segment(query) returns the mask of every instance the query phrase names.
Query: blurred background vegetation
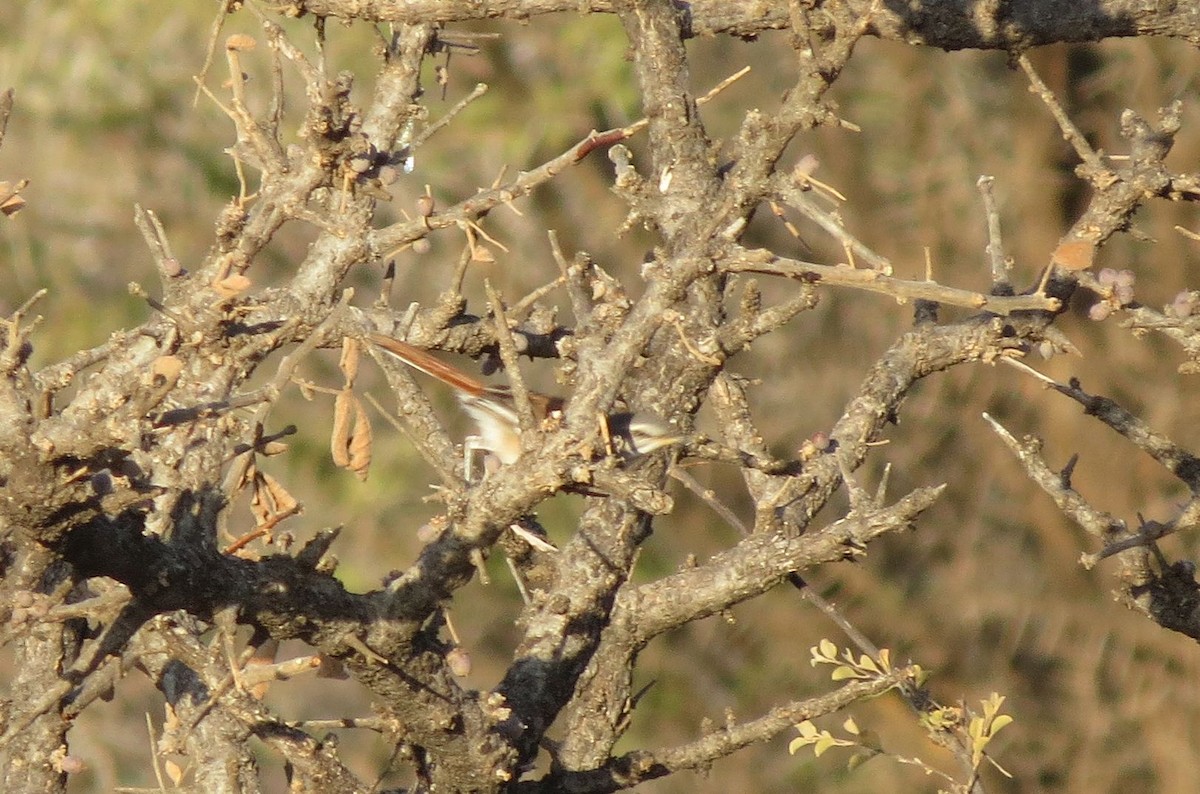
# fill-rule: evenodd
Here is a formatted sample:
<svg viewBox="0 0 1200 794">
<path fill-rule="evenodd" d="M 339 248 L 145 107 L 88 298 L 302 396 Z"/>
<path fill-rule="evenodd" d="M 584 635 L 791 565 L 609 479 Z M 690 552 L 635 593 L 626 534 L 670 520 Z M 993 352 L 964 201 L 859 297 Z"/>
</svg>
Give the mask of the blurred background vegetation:
<svg viewBox="0 0 1200 794">
<path fill-rule="evenodd" d="M 1092 544 L 1027 481 L 979 416 L 986 409 L 1015 432 L 1042 435 L 1049 460 L 1062 464 L 1077 451 L 1076 487 L 1123 519 L 1172 517 L 1182 486 L 1071 403 L 1007 368 L 972 365 L 924 381 L 861 477 L 869 488 L 892 463 L 892 492 L 947 481 L 949 490 L 913 533 L 883 538 L 863 560 L 805 574 L 878 644 L 933 671 L 932 690 L 944 703 L 1002 692 L 1016 721 L 990 748 L 1014 779 L 989 776 L 993 791 L 1187 791 L 1200 776 L 1197 649 L 1189 639 L 1168 633 L 1112 602 L 1108 564 L 1086 573 L 1077 560 Z M 131 280 L 157 290 L 151 259 L 132 223 L 135 201 L 158 213 L 185 268 L 204 257 L 218 211 L 238 189 L 229 157 L 233 128 L 209 99 L 195 99 L 216 3 L 31 2 L 0 4 L 0 87 L 14 86 L 18 103 L 0 159 L 0 178 L 30 178 L 27 210 L 0 226 L 0 313 L 46 287 L 34 362 L 46 364 L 144 320 L 149 308 L 126 289 Z M 832 91 L 842 116 L 862 130 L 822 129 L 795 141 L 789 157 L 817 156 L 817 177 L 844 192 L 846 225 L 913 279 L 923 276 L 927 248 L 936 280 L 955 286 L 987 289 L 986 232 L 975 179 L 993 174 L 1018 288 L 1034 283 L 1086 194 L 1072 174 L 1074 160 L 1048 114 L 1000 53 L 945 53 L 867 40 Z M 379 223 L 410 213 L 426 185 L 443 205 L 565 150 L 592 130 L 618 126 L 641 116 L 620 27 L 612 16 L 564 16 L 455 28 L 500 34 L 478 56 L 431 59 L 427 78 L 429 118 L 437 119 L 481 81 L 491 90 L 416 154 L 416 171 L 397 182 Z M 828 690 L 827 672 L 809 666 L 808 647 L 838 632 L 792 593 L 782 591 L 668 637 L 643 655 L 641 677 L 653 686 L 637 712 L 625 747 L 670 745 L 697 736 L 701 719 L 751 718 L 773 703 Z M 413 559 L 433 477 L 399 435 L 376 416 L 376 462 L 365 485 L 331 466 L 327 454 L 328 397 L 306 402 L 297 392 L 276 419 L 302 428 L 272 471 L 306 506 L 286 529 L 301 539 L 326 526 L 343 524 L 340 576 L 349 588 L 364 591 Z M 911 321 L 912 308 L 870 293 L 824 290 L 820 305 L 733 362 L 735 371 L 761 379 L 751 397 L 773 449 L 784 455 L 833 422 L 873 361 Z M 617 235 L 625 209 L 610 191 L 611 165 L 598 152 L 535 195 L 486 219 L 496 262 L 468 273 L 475 296 L 486 276 L 512 299 L 557 276 L 545 230 L 556 229 L 567 253 L 582 249 L 636 290 L 636 271 L 653 239 L 640 229 Z M 1033 60 L 1088 137 L 1107 152 L 1121 153 L 1117 119 L 1126 106 L 1148 115 L 1178 97 L 1185 101 L 1185 127 L 1169 163 L 1187 172 L 1200 160 L 1196 53 L 1180 43 L 1125 41 L 1038 50 Z M 1113 397 L 1186 447 L 1200 448 L 1200 381 L 1176 374 L 1180 353 L 1156 338 L 1134 339 L 1113 320 L 1091 323 L 1083 296 L 1061 324 L 1084 356 L 1029 362 L 1060 379 L 1078 375 L 1087 390 Z M 848 774 L 837 754 L 788 756 L 786 736 L 718 763 L 707 777 L 683 773 L 644 791 L 935 791 L 937 782 L 884 758 Z M 162 723 L 162 702 L 142 675 L 132 673 L 111 702 L 88 710 L 71 733 L 72 751 L 90 766 L 72 781 L 77 793 L 154 784 L 145 714 Z M 794 59 L 783 35 L 748 43 L 719 38 L 689 42 L 697 93 L 747 64 L 753 72 L 704 109 L 714 139 L 733 134 L 747 108 L 770 110 L 792 79 Z M 1158 306 L 1193 282 L 1195 246 L 1173 227 L 1199 228 L 1192 207 L 1151 204 L 1136 221 L 1146 240 L 1123 235 L 1100 251 L 1097 264 L 1136 272 L 1139 301 Z M 465 588 L 452 615 L 475 665 L 466 685 L 486 688 L 496 681 L 516 639 L 517 592 L 499 559 L 491 560 L 493 584 Z M 640 563 L 644 577 L 656 577 L 731 544 L 735 533 L 692 496 L 677 491 L 675 513 L 658 524 Z M 267 696 L 284 716 L 311 719 L 363 715 L 368 694 L 352 682 L 301 680 L 276 684 Z M 399 253 L 392 305 L 429 300 L 446 284 L 465 240 L 454 231 L 435 236 L 427 254 Z M 889 750 L 943 764 L 896 696 L 853 709 Z M 359 101 L 369 96 L 378 38 L 370 26 L 329 23 L 327 54 L 332 71 L 353 70 Z M 751 226 L 749 242 L 825 263 L 844 256 L 815 230 L 801 224 L 802 242 L 764 210 Z M 303 258 L 312 231 L 294 227 L 277 238 L 272 257 L 250 272 L 259 286 L 273 282 Z M 359 774 L 384 767 L 391 750 L 366 732 L 342 731 L 346 757 Z M 737 510 L 746 508 L 731 471 L 699 466 L 690 471 Z M 553 538 L 569 535 L 576 497 L 561 496 L 540 512 Z M 243 58 L 259 106 L 268 98 L 268 57 L 263 47 Z M 382 273 L 366 266 L 351 277 L 361 306 L 378 298 Z M 338 385 L 331 351 L 302 374 L 323 385 Z M 288 23 L 296 41 L 315 57 L 310 19 Z M 1166 539 L 1171 554 L 1196 557 L 1194 536 Z M 258 33 L 249 14 L 228 19 L 224 32 Z M 552 389 L 554 373 L 546 364 L 530 364 L 530 379 Z M 220 95 L 225 69 L 219 55 L 205 82 Z M 449 396 L 430 385 L 450 424 L 459 429 Z M 240 503 L 230 524 L 235 533 L 253 523 Z M 433 78 L 434 63 L 449 67 L 444 94 Z M 783 296 L 790 285 L 765 283 L 767 296 Z M 282 791 L 282 771 L 267 776 Z"/>
</svg>

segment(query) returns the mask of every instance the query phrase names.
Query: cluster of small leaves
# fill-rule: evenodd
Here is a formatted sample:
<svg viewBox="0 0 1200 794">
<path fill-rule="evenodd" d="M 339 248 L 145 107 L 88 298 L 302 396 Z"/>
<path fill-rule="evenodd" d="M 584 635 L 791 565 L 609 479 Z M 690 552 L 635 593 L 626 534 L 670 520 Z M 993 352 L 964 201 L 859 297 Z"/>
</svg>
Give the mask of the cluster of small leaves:
<svg viewBox="0 0 1200 794">
<path fill-rule="evenodd" d="M 855 680 L 873 680 L 879 678 L 893 671 L 889 649 L 880 649 L 876 659 L 866 654 L 860 654 L 856 661 L 853 652 L 849 649 L 842 649 L 840 656 L 836 644 L 827 639 L 822 639 L 818 645 L 810 648 L 810 663 L 814 668 L 819 664 L 833 665 L 837 667 L 831 675 L 832 681 Z M 917 665 L 910 668 L 915 671 L 915 677 L 920 678 L 923 674 Z"/>
<path fill-rule="evenodd" d="M 1010 715 L 999 713 L 1005 698 L 997 693 L 992 693 L 986 700 L 980 701 L 984 714 L 972 716 L 968 725 L 968 734 L 971 738 L 972 750 L 972 759 L 977 768 L 985 756 L 985 749 L 999 731 L 1014 721 Z"/>
<path fill-rule="evenodd" d="M 982 713 L 975 713 L 963 705 L 937 707 L 921 714 L 920 724 L 936 739 L 936 735 L 952 732 L 961 733 L 964 725 L 971 753 L 972 773 L 974 778 L 985 759 L 1004 775 L 1012 777 L 1007 771 L 986 754 L 986 748 L 998 732 L 1014 721 L 1011 716 L 1000 712 L 1006 697 L 993 692 L 988 698 L 980 702 Z"/>
<path fill-rule="evenodd" d="M 879 743 L 877 735 L 870 731 L 863 731 L 857 724 L 853 717 L 847 717 L 842 725 L 843 729 L 855 739 L 839 739 L 828 731 L 819 729 L 812 721 L 806 720 L 796 725 L 799 736 L 789 743 L 789 753 L 795 755 L 802 747 L 813 746 L 815 756 L 819 757 L 831 747 L 855 747 L 859 748 L 847 763 L 847 768 L 853 770 L 871 758 L 885 752 Z"/>
<path fill-rule="evenodd" d="M 929 775 L 937 775 L 947 780 L 955 791 L 970 791 L 978 777 L 980 767 L 985 759 L 1007 776 L 1007 772 L 986 754 L 986 749 L 997 733 L 1013 721 L 1012 716 L 1000 713 L 1005 697 L 993 692 L 987 699 L 981 701 L 981 713 L 976 713 L 962 705 L 933 707 L 922 712 L 919 722 L 935 743 L 944 744 L 939 738 L 949 733 L 961 733 L 964 727 L 971 754 L 971 768 L 968 782 L 964 783 L 955 780 L 918 757 L 905 757 L 886 751 L 879 736 L 870 730 L 861 728 L 851 716 L 841 724 L 848 738 L 841 738 L 807 720 L 794 725 L 799 735 L 789 743 L 789 753 L 794 755 L 802 748 L 811 746 L 817 758 L 833 747 L 857 748 L 847 763 L 847 769 L 853 770 L 872 758 L 882 755 L 891 757 L 901 763 L 921 768 Z M 860 679 L 865 680 L 876 679 L 892 671 L 888 649 L 881 649 L 875 659 L 866 654 L 855 655 L 849 648 L 840 650 L 831 640 L 825 639 L 811 649 L 811 665 L 826 664 L 836 667 L 830 677 L 834 680 Z M 912 666 L 914 680 L 923 680 L 925 676 L 918 666 Z"/>
</svg>

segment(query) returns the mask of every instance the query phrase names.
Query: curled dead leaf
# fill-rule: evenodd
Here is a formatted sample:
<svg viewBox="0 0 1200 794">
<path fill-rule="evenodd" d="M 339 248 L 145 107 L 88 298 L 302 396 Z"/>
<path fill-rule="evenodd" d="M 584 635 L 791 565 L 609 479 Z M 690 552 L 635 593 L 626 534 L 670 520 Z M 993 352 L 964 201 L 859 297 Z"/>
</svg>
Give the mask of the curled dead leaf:
<svg viewBox="0 0 1200 794">
<path fill-rule="evenodd" d="M 350 462 L 349 447 L 353 407 L 355 402 L 353 394 L 349 389 L 344 389 L 337 394 L 335 399 L 333 423 L 331 434 L 331 453 L 333 461 L 339 468 L 347 468 Z"/>
<path fill-rule="evenodd" d="M 261 445 L 258 449 L 258 453 L 268 457 L 279 455 L 287 451 L 289 447 L 286 443 L 277 441 L 271 441 Z"/>
<path fill-rule="evenodd" d="M 19 194 L 28 184 L 28 179 L 22 179 L 14 185 L 7 181 L 0 181 L 0 213 L 6 216 L 14 215 L 26 206 L 26 202 Z"/>
<path fill-rule="evenodd" d="M 343 338 L 339 367 L 345 376 L 347 389 L 353 385 L 357 375 L 360 356 L 361 344 L 358 338 L 348 336 Z"/>
<path fill-rule="evenodd" d="M 239 492 L 243 489 L 251 485 L 257 477 L 257 468 L 251 455 L 250 461 L 241 474 L 235 486 L 235 492 Z"/>
<path fill-rule="evenodd" d="M 355 397 L 354 402 L 355 416 L 348 447 L 349 457 L 348 467 L 361 481 L 365 481 L 368 475 L 372 451 L 372 430 L 367 413 L 359 400 Z"/>
<path fill-rule="evenodd" d="M 255 512 L 256 518 L 260 518 L 260 524 L 275 523 L 278 517 L 298 512 L 299 503 L 279 481 L 266 472 L 259 472 L 255 480 L 255 492 L 251 502 L 252 508 Z"/>
</svg>

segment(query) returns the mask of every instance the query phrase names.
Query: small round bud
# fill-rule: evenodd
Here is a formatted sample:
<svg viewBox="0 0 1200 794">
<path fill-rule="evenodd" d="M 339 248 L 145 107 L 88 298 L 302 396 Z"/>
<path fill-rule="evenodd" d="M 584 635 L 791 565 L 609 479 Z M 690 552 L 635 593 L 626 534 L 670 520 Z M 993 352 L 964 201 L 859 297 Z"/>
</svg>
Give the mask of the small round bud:
<svg viewBox="0 0 1200 794">
<path fill-rule="evenodd" d="M 433 213 L 435 206 L 435 200 L 431 195 L 423 194 L 418 198 L 416 203 L 418 214 L 422 217 L 430 217 Z"/>
<path fill-rule="evenodd" d="M 1177 318 L 1184 319 L 1191 316 L 1196 307 L 1196 294 L 1188 290 L 1184 290 L 1176 295 L 1171 305 L 1167 308 L 1169 313 L 1173 314 Z"/>
<path fill-rule="evenodd" d="M 1111 315 L 1113 311 L 1113 307 L 1108 301 L 1101 301 L 1092 305 L 1088 311 L 1088 316 L 1091 320 L 1098 321 L 1102 321 Z"/>
<path fill-rule="evenodd" d="M 414 253 L 421 255 L 428 253 L 431 249 L 431 244 L 427 238 L 420 238 L 412 242 L 411 247 Z"/>
<path fill-rule="evenodd" d="M 460 677 L 465 677 L 470 674 L 472 666 L 471 658 L 469 654 L 460 647 L 455 647 L 448 652 L 445 657 L 448 667 L 455 676 Z"/>
<path fill-rule="evenodd" d="M 800 445 L 798 452 L 801 461 L 808 462 L 819 455 L 830 451 L 831 443 L 831 437 L 824 431 L 817 431 Z"/>
</svg>

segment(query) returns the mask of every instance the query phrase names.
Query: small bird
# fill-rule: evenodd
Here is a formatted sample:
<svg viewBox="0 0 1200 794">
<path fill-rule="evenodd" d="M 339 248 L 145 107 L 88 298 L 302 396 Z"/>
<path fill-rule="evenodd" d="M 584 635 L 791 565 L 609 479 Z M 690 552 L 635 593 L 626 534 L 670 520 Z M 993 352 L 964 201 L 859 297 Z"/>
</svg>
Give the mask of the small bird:
<svg viewBox="0 0 1200 794">
<path fill-rule="evenodd" d="M 482 449 L 494 455 L 501 464 L 512 464 L 521 454 L 520 424 L 511 390 L 504 386 L 490 386 L 443 362 L 425 351 L 406 342 L 376 333 L 370 333 L 368 337 L 372 343 L 411 366 L 441 381 L 454 389 L 461 405 L 476 424 L 477 433 L 465 442 L 468 458 L 472 449 Z M 620 444 L 619 452 L 628 458 L 634 458 L 677 443 L 685 437 L 679 430 L 659 419 L 626 413 L 618 413 L 607 417 L 606 435 Z M 535 419 L 539 424 L 560 416 L 565 405 L 565 399 L 529 391 L 528 396 Z"/>
</svg>

